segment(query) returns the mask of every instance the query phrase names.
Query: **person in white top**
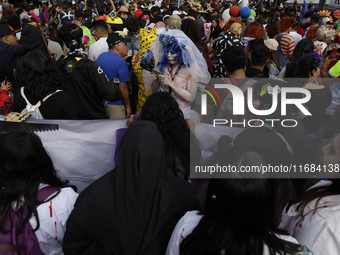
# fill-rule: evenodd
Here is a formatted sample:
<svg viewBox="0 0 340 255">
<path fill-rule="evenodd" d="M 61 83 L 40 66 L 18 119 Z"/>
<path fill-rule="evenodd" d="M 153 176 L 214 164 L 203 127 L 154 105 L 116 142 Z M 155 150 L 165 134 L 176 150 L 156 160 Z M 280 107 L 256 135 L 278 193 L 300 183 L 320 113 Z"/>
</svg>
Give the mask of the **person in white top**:
<svg viewBox="0 0 340 255">
<path fill-rule="evenodd" d="M 277 228 L 274 217 L 275 203 L 275 197 L 277 186 L 273 185 L 272 179 L 267 179 L 262 176 L 256 176 L 259 178 L 249 179 L 249 175 L 243 174 L 239 171 L 244 167 L 264 164 L 264 160 L 259 154 L 252 152 L 247 152 L 238 157 L 234 157 L 227 161 L 233 166 L 237 166 L 237 171 L 233 174 L 226 176 L 230 179 L 211 179 L 208 188 L 204 214 L 197 211 L 189 211 L 178 222 L 172 234 L 167 248 L 166 255 L 209 254 L 217 254 L 239 255 L 262 254 L 266 255 L 273 254 L 297 254 L 302 255 L 302 249 L 296 240 L 285 232 Z M 226 161 L 222 161 L 220 165 L 226 165 Z"/>
<path fill-rule="evenodd" d="M 23 224 L 30 224 L 37 238 L 41 252 L 44 254 L 55 255 L 63 255 L 62 247 L 67 221 L 78 195 L 75 191 L 75 187 L 67 186 L 68 182 L 60 180 L 57 176 L 53 163 L 43 146 L 39 137 L 33 133 L 24 131 L 13 131 L 5 135 L 0 136 L 0 241 L 0 245 L 4 240 L 8 240 L 3 230 L 9 215 L 12 211 L 23 212 L 19 208 L 25 205 L 28 209 L 28 215 L 20 215 L 27 220 Z M 48 186 L 56 187 L 52 194 L 41 204 L 36 199 L 37 190 Z M 16 238 L 10 240 L 16 240 L 16 246 L 25 249 L 17 235 Z M 9 232 L 9 235 L 15 233 Z"/>
<path fill-rule="evenodd" d="M 88 58 L 93 61 L 95 62 L 101 53 L 106 52 L 108 52 L 108 45 L 106 41 L 108 37 L 108 27 L 107 23 L 103 20 L 99 20 L 94 23 L 94 31 L 97 41 L 89 47 L 89 54 Z"/>
<path fill-rule="evenodd" d="M 298 29 L 297 25 L 300 23 L 295 23 L 292 27 L 293 31 L 292 29 L 289 34 L 290 35 L 294 38 L 295 42 L 295 44 L 296 46 L 299 42 L 300 41 L 302 40 L 302 36 L 301 35 L 297 33 L 297 27 Z"/>
<path fill-rule="evenodd" d="M 304 250 L 308 251 L 312 255 L 329 255 L 340 254 L 340 227 L 339 223 L 340 217 L 340 181 L 339 177 L 340 151 L 340 135 L 337 135 L 332 142 L 323 148 L 324 155 L 322 159 L 323 165 L 319 165 L 323 173 L 332 181 L 320 181 L 294 202 L 293 205 L 286 207 L 283 213 L 281 227 L 282 229 L 286 230 L 297 239 L 300 244 L 304 246 Z M 326 170 L 327 174 L 323 171 Z"/>
</svg>

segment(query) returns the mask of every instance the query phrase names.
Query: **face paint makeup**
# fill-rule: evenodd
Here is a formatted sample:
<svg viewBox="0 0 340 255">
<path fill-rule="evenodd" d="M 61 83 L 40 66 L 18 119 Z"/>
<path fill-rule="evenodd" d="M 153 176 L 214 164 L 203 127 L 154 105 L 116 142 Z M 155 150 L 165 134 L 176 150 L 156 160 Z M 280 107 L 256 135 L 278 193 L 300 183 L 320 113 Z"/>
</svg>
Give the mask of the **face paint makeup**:
<svg viewBox="0 0 340 255">
<path fill-rule="evenodd" d="M 170 64 L 174 64 L 177 63 L 178 59 L 178 54 L 173 53 L 170 49 L 169 51 L 166 52 L 166 56 L 168 60 L 168 61 Z"/>
</svg>

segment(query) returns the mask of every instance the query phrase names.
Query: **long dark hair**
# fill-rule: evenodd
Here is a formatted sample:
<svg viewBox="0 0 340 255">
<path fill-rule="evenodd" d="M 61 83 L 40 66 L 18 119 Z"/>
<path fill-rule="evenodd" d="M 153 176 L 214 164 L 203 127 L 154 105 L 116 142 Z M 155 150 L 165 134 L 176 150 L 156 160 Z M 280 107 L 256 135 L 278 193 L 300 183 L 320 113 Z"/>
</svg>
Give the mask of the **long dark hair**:
<svg viewBox="0 0 340 255">
<path fill-rule="evenodd" d="M 293 52 L 293 54 L 290 60 L 290 63 L 294 63 L 296 62 L 298 58 L 302 57 L 305 53 L 310 53 L 314 51 L 314 45 L 313 41 L 307 38 L 300 40 L 299 42 L 296 46 Z M 287 67 L 288 69 L 288 65 L 289 65 L 288 63 Z"/>
<path fill-rule="evenodd" d="M 268 246 L 270 254 L 294 254 L 300 251 L 300 246 L 281 239 L 276 234 L 288 235 L 285 231 L 278 229 L 275 223 L 274 217 L 275 203 L 275 190 L 269 179 L 261 178 L 250 179 L 242 178 L 241 173 L 236 173 L 234 178 L 226 179 L 211 179 L 208 188 L 204 215 L 191 234 L 186 237 L 180 244 L 180 255 L 196 254 L 221 254 L 236 255 L 263 254 L 264 248 L 264 243 Z M 259 165 L 265 162 L 259 154 L 252 152 L 247 152 L 238 158 L 234 165 L 238 170 L 242 166 L 250 166 Z"/>
<path fill-rule="evenodd" d="M 297 210 L 302 214 L 300 215 L 304 216 L 303 214 L 304 210 L 309 203 L 316 199 L 317 199 L 313 213 L 316 213 L 316 211 L 319 207 L 319 203 L 321 199 L 327 196 L 338 195 L 340 194 L 340 179 L 333 179 L 331 185 L 327 186 L 318 187 L 310 190 L 293 201 L 292 204 L 299 203 L 300 203 L 297 208 Z"/>
<path fill-rule="evenodd" d="M 52 93 L 61 88 L 62 81 L 61 76 L 59 71 L 54 64 L 51 59 L 47 54 L 40 51 L 33 50 L 27 53 L 24 58 L 22 72 L 22 80 L 25 86 L 25 90 L 37 99 L 41 100 L 46 96 Z"/>
<path fill-rule="evenodd" d="M 23 222 L 22 226 L 28 222 L 32 214 L 37 220 L 37 227 L 33 230 L 36 231 L 39 227 L 38 213 L 35 207 L 43 202 L 36 200 L 36 195 L 40 184 L 45 184 L 56 187 L 67 187 L 68 181 L 61 181 L 57 176 L 52 160 L 45 150 L 39 137 L 33 133 L 25 131 L 14 131 L 0 136 L 0 209 L 0 232 L 6 234 L 10 229 L 4 229 L 4 225 L 10 210 L 13 202 L 20 204 L 23 198 L 29 212 Z M 23 217 L 21 214 L 17 216 Z"/>
<path fill-rule="evenodd" d="M 318 67 L 313 55 L 306 55 L 297 59 L 297 61 L 293 63 L 291 63 L 287 69 L 285 74 L 285 78 L 309 78 L 313 70 L 316 70 Z"/>
<path fill-rule="evenodd" d="M 188 175 L 187 171 L 188 169 L 190 158 L 190 131 L 177 102 L 169 93 L 163 92 L 157 92 L 148 97 L 142 109 L 141 120 L 151 120 L 156 124 L 164 139 L 165 143 L 166 157 L 167 165 L 170 165 L 176 175 L 177 170 L 176 169 L 176 154 L 180 160 L 185 171 L 185 175 Z"/>
</svg>

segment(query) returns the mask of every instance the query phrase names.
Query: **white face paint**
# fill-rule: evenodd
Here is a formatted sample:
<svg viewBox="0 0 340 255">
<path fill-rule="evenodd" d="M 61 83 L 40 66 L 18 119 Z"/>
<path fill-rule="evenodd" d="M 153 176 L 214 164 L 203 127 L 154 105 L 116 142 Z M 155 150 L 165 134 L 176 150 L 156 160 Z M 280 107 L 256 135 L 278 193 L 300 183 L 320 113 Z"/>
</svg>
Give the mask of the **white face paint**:
<svg viewBox="0 0 340 255">
<path fill-rule="evenodd" d="M 166 52 L 166 56 L 167 58 L 169 63 L 172 64 L 176 64 L 178 61 L 178 54 L 173 53 L 171 50 L 170 50 Z"/>
</svg>

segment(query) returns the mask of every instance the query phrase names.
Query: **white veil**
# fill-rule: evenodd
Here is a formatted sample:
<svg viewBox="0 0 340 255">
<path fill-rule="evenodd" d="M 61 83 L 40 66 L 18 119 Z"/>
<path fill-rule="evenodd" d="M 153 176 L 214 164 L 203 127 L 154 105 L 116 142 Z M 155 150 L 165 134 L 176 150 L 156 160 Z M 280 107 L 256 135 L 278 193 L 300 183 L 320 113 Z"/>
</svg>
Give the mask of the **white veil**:
<svg viewBox="0 0 340 255">
<path fill-rule="evenodd" d="M 174 36 L 177 40 L 180 45 L 185 45 L 182 51 L 183 61 L 187 68 L 190 74 L 193 79 L 200 79 L 209 80 L 211 78 L 210 74 L 208 70 L 207 64 L 203 56 L 196 46 L 189 37 L 187 37 L 185 33 L 181 30 L 177 29 L 167 29 L 161 33 L 165 35 Z M 165 53 L 163 45 L 157 37 L 152 44 L 150 49 L 153 53 L 155 59 L 156 67 L 154 68 L 158 68 L 158 65 Z"/>
<path fill-rule="evenodd" d="M 192 78 L 192 81 L 199 82 L 208 83 L 211 77 L 208 69 L 207 64 L 203 56 L 196 46 L 192 41 L 182 30 L 176 29 L 167 29 L 160 34 L 172 36 L 176 38 L 179 44 L 185 45 L 184 49 L 182 52 L 183 61 L 187 68 Z M 158 65 L 165 53 L 164 50 L 164 46 L 157 37 L 152 44 L 150 48 L 153 54 L 155 59 L 156 69 L 159 69 L 159 65 Z M 143 74 L 145 87 L 146 91 L 150 91 L 150 87 L 153 80 L 151 75 L 144 75 L 147 71 L 144 70 Z"/>
</svg>

